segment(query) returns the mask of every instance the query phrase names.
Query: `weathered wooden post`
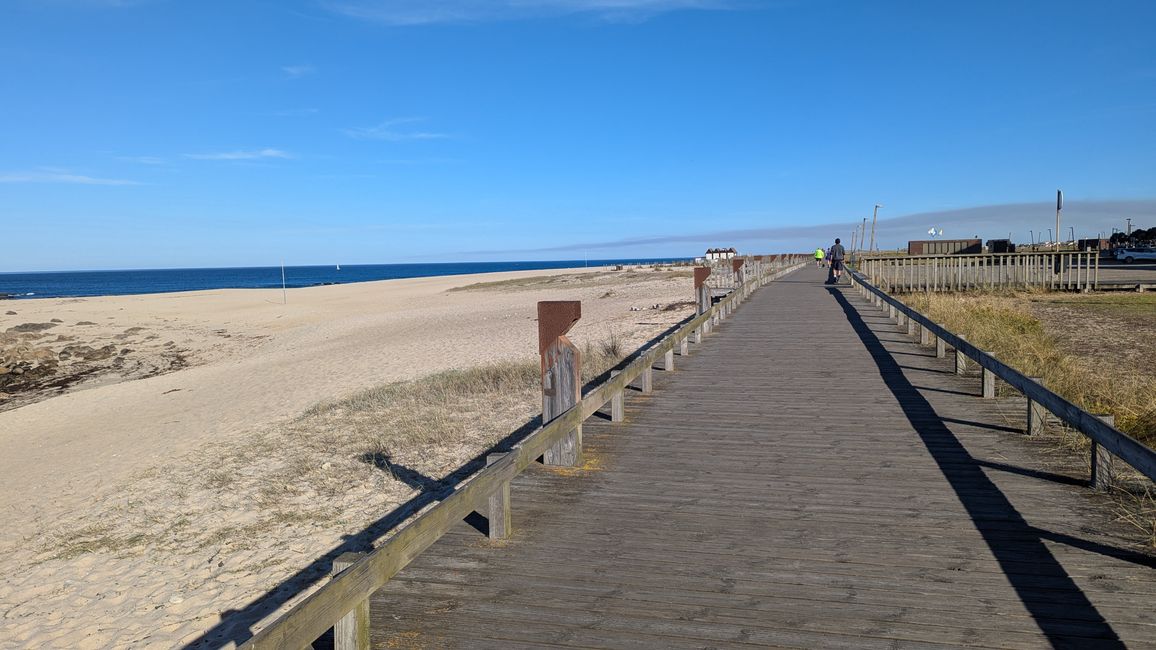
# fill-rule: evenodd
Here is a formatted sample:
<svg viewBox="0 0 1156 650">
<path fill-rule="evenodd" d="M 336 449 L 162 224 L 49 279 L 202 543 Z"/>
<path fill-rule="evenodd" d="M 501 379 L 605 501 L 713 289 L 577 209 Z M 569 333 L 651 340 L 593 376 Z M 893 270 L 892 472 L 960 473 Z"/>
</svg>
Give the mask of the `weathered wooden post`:
<svg viewBox="0 0 1156 650">
<path fill-rule="evenodd" d="M 624 400 L 625 390 L 620 390 L 613 395 L 611 399 L 611 422 L 622 422 L 624 419 Z M 622 372 L 618 370 L 612 370 L 610 375 L 612 379 Z"/>
<path fill-rule="evenodd" d="M 967 357 L 959 347 L 956 347 L 955 352 L 955 373 L 958 375 L 962 375 L 966 373 Z M 956 335 L 960 339 L 966 341 L 966 336 L 962 335 Z"/>
<path fill-rule="evenodd" d="M 648 364 L 643 370 L 639 376 L 639 388 L 641 392 L 645 394 L 653 392 L 653 368 L 652 364 Z"/>
<path fill-rule="evenodd" d="M 680 339 L 679 344 L 679 356 L 689 356 L 689 337 L 684 336 Z"/>
<path fill-rule="evenodd" d="M 581 381 L 581 353 L 565 335 L 581 317 L 581 301 L 539 301 L 538 306 L 539 338 L 543 401 L 543 424 L 548 423 L 576 405 L 580 399 Z M 581 463 L 581 427 L 580 425 L 543 454 L 543 463 L 549 465 L 576 466 Z"/>
<path fill-rule="evenodd" d="M 945 342 L 943 338 L 938 336 L 934 336 L 935 342 L 936 357 L 941 359 L 946 357 L 946 346 Z M 942 328 L 944 326 L 941 324 L 937 324 Z"/>
<path fill-rule="evenodd" d="M 745 262 L 745 258 L 734 258 L 732 261 L 732 269 L 735 280 L 735 290 L 738 294 L 738 299 L 745 299 L 747 294 L 746 275 L 744 267 Z"/>
<path fill-rule="evenodd" d="M 1026 433 L 1030 436 L 1038 435 L 1044 431 L 1046 413 L 1044 407 L 1039 403 L 1032 400 L 1031 397 L 1027 397 L 1027 420 Z M 1038 377 L 1029 377 L 1028 379 L 1042 386 L 1043 384 L 1042 378 Z"/>
<path fill-rule="evenodd" d="M 711 267 L 695 267 L 694 272 L 694 285 L 696 301 L 696 312 L 698 316 L 707 313 L 711 307 L 711 291 L 710 287 L 706 285 L 706 280 L 711 274 Z M 696 343 L 701 342 L 702 333 L 709 332 L 712 319 L 707 319 L 701 327 L 696 332 Z"/>
<path fill-rule="evenodd" d="M 930 330 L 924 325 L 920 324 L 920 344 L 924 346 L 932 345 L 933 342 L 932 339 L 934 336 Z"/>
<path fill-rule="evenodd" d="M 663 370 L 666 371 L 674 371 L 674 349 L 673 344 L 672 347 L 664 353 Z"/>
<path fill-rule="evenodd" d="M 916 333 L 917 324 L 914 319 L 908 318 L 907 321 L 907 336 L 914 336 Z"/>
<path fill-rule="evenodd" d="M 981 391 L 983 399 L 994 399 L 996 392 L 995 388 L 996 380 L 996 374 L 986 367 L 982 367 L 981 380 Z M 993 357 L 997 356 L 993 353 L 984 351 L 986 355 Z"/>
<path fill-rule="evenodd" d="M 333 629 L 334 639 L 333 650 L 370 650 L 370 636 L 369 599 L 364 599 L 356 607 L 339 620 Z M 346 552 L 337 557 L 333 562 L 331 570 L 331 575 L 336 576 L 365 556 L 365 553 L 351 552 Z"/>
<path fill-rule="evenodd" d="M 503 481 L 499 489 L 489 496 L 487 503 L 488 539 L 506 539 L 512 533 L 510 501 L 510 481 Z M 505 458 L 508 453 L 492 453 L 487 455 L 487 467 Z"/>
<path fill-rule="evenodd" d="M 1105 450 L 1093 440 L 1091 444 L 1090 456 L 1091 464 L 1091 486 L 1098 491 L 1108 491 L 1113 487 L 1115 480 L 1115 456 Z M 1099 419 L 1114 427 L 1114 415 L 1096 415 Z"/>
</svg>

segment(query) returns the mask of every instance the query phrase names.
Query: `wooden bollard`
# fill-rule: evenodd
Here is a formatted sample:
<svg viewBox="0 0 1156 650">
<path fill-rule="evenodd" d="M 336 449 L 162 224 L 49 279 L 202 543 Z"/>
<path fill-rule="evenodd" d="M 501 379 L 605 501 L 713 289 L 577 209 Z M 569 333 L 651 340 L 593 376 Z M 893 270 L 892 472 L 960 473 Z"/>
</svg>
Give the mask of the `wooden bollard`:
<svg viewBox="0 0 1156 650">
<path fill-rule="evenodd" d="M 1026 433 L 1030 436 L 1038 435 L 1044 431 L 1046 411 L 1042 405 L 1028 397 L 1027 400 L 1027 418 Z M 1042 386 L 1043 384 L 1042 378 L 1038 377 L 1029 377 L 1030 380 Z"/>
<path fill-rule="evenodd" d="M 945 358 L 946 354 L 946 344 L 943 338 L 934 335 L 935 341 L 936 358 Z M 943 325 L 938 324 L 942 329 Z"/>
<path fill-rule="evenodd" d="M 955 348 L 955 373 L 958 375 L 962 375 L 966 373 L 967 357 L 959 348 Z M 958 335 L 959 339 L 966 341 L 966 337 L 963 335 Z"/>
<path fill-rule="evenodd" d="M 488 499 L 486 517 L 488 521 L 488 537 L 495 540 L 508 538 L 512 531 L 510 501 L 510 481 L 504 481 L 496 492 L 490 495 Z M 487 466 L 492 465 L 505 457 L 507 453 L 492 453 L 487 455 Z"/>
<path fill-rule="evenodd" d="M 694 278 L 693 276 L 696 305 L 696 314 L 700 316 L 709 312 L 711 308 L 711 292 L 710 287 L 706 285 L 706 280 L 711 274 L 711 267 L 694 267 Z M 710 331 L 710 324 L 714 321 L 714 316 L 708 318 L 701 332 L 697 332 L 698 338 L 695 342 L 701 342 L 701 335 Z"/>
<path fill-rule="evenodd" d="M 983 366 L 981 376 L 981 394 L 984 399 L 994 399 L 996 392 L 995 388 L 996 378 L 995 373 Z M 988 356 L 995 357 L 996 355 L 989 352 L 985 352 Z"/>
<path fill-rule="evenodd" d="M 334 638 L 333 646 L 335 650 L 368 650 L 370 646 L 370 634 L 369 599 L 363 599 L 349 612 L 336 623 L 333 628 Z M 337 557 L 332 563 L 332 575 L 336 576 L 365 556 L 365 553 L 347 552 Z"/>
<path fill-rule="evenodd" d="M 560 416 L 579 402 L 581 386 L 581 353 L 565 335 L 581 317 L 581 301 L 540 301 L 538 305 L 539 345 L 541 360 L 541 380 L 543 399 L 543 425 Z M 576 466 L 581 464 L 582 442 L 582 430 L 580 425 L 543 453 L 543 463 L 549 465 Z"/>
<path fill-rule="evenodd" d="M 624 395 L 625 391 L 620 390 L 611 397 L 611 422 L 620 422 L 624 421 Z M 615 370 L 611 370 L 611 378 L 620 374 L 621 371 Z"/>
<path fill-rule="evenodd" d="M 1091 486 L 1098 491 L 1109 491 L 1115 483 L 1115 456 L 1103 449 L 1100 445 L 1093 441 L 1091 445 L 1090 455 L 1091 467 Z M 1096 415 L 1096 417 L 1108 424 L 1114 426 L 1114 415 Z"/>
</svg>

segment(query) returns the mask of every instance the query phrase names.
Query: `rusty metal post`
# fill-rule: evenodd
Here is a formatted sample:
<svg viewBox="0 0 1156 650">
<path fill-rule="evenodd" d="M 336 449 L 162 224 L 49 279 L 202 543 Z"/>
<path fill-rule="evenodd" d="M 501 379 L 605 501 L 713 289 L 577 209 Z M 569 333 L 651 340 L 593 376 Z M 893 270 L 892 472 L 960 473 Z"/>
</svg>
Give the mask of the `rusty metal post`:
<svg viewBox="0 0 1156 650">
<path fill-rule="evenodd" d="M 541 380 L 543 399 L 543 424 L 548 423 L 576 405 L 580 401 L 581 379 L 581 353 L 565 335 L 581 317 L 581 301 L 539 301 L 538 305 L 539 347 L 541 362 Z M 582 433 L 580 425 L 543 454 L 543 463 L 549 465 L 576 466 L 581 463 L 582 443 Z"/>
</svg>

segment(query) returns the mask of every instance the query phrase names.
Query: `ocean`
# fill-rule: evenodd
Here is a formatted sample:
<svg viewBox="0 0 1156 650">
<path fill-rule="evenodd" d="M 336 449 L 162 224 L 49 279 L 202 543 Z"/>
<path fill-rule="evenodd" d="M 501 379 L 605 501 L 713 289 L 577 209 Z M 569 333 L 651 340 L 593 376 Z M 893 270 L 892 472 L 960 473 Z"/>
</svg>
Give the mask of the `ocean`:
<svg viewBox="0 0 1156 650">
<path fill-rule="evenodd" d="M 44 272 L 14 272 L 0 273 L 0 299 L 47 298 L 145 294 L 233 288 L 246 289 L 280 288 L 282 284 L 282 268 L 268 267 Z M 509 271 L 591 267 L 624 264 L 650 264 L 659 262 L 688 261 L 681 259 L 623 259 L 619 260 L 588 260 L 440 263 L 418 264 L 394 264 L 307 266 L 285 266 L 285 287 L 292 288 L 382 280 Z"/>
</svg>

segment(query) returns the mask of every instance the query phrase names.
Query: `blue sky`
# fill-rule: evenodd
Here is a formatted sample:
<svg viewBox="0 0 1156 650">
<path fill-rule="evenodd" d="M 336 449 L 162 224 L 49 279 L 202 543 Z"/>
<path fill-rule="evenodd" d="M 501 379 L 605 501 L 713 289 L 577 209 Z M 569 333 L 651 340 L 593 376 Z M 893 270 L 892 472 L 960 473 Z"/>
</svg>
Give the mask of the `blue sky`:
<svg viewBox="0 0 1156 650">
<path fill-rule="evenodd" d="M 842 235 L 881 202 L 879 241 L 893 247 L 938 225 L 949 236 L 1028 236 L 1052 226 L 1055 189 L 1066 192 L 1065 224 L 1081 235 L 1133 223 L 1156 226 L 1156 4 L 1147 0 L 1105 2 L 748 0 L 204 0 L 5 0 L 0 8 L 0 210 L 5 243 L 0 270 L 436 261 L 690 256 L 713 244 L 754 252 L 804 249 Z"/>
</svg>

